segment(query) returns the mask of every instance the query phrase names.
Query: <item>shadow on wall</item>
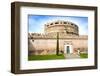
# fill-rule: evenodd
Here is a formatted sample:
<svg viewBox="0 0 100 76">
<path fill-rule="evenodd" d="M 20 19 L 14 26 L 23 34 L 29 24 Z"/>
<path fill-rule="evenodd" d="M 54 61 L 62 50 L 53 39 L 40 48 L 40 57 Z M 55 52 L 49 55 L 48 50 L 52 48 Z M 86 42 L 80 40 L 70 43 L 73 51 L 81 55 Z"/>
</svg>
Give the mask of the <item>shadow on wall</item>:
<svg viewBox="0 0 100 76">
<path fill-rule="evenodd" d="M 30 39 L 28 39 L 28 55 L 35 54 L 35 48 L 33 44 L 34 41 Z M 34 50 L 33 51 L 33 49 L 34 49 Z"/>
</svg>

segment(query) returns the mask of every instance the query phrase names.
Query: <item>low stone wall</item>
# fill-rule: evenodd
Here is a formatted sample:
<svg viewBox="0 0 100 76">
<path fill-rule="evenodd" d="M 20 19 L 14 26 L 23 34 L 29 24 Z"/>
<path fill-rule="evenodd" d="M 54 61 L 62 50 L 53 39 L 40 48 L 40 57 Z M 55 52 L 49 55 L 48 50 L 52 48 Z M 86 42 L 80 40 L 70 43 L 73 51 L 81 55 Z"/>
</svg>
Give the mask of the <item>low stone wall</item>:
<svg viewBox="0 0 100 76">
<path fill-rule="evenodd" d="M 41 55 L 50 54 L 56 54 L 56 46 L 57 46 L 56 42 L 57 44 L 56 39 L 52 39 L 48 38 L 47 39 L 43 38 L 45 39 L 29 39 L 28 43 L 29 42 L 28 46 L 29 44 L 29 49 L 28 47 L 29 51 L 29 54 Z M 64 47 L 65 43 L 70 41 L 72 44 L 73 52 L 77 52 L 77 49 L 80 49 L 81 52 L 85 52 L 89 50 L 87 50 L 88 48 L 88 43 L 87 38 L 83 38 L 85 37 L 81 38 L 69 38 L 65 39 L 67 38 L 61 39 L 59 39 L 59 49 L 60 53 L 63 53 L 64 51 Z"/>
</svg>

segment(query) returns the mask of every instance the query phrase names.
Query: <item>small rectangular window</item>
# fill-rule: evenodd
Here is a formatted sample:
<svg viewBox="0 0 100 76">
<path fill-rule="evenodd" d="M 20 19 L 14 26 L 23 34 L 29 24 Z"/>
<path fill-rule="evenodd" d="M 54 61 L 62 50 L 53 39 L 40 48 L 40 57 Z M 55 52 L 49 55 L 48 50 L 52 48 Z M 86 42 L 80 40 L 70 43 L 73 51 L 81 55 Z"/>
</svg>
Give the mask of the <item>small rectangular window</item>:
<svg viewBox="0 0 100 76">
<path fill-rule="evenodd" d="M 55 24 L 60 24 L 57 22 L 55 22 Z"/>
<path fill-rule="evenodd" d="M 53 23 L 49 24 L 52 25 L 53 25 Z"/>
</svg>

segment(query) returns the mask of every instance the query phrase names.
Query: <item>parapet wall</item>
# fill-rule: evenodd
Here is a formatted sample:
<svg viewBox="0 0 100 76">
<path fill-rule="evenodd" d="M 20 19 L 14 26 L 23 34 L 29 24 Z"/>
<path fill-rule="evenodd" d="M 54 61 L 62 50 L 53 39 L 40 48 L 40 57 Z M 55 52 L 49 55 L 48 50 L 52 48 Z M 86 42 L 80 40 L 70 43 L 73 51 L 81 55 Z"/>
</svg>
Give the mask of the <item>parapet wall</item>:
<svg viewBox="0 0 100 76">
<path fill-rule="evenodd" d="M 28 36 L 29 39 L 56 39 L 57 37 L 57 33 L 51 33 L 47 34 L 43 33 L 29 33 Z M 68 35 L 65 33 L 59 33 L 59 39 L 88 39 L 88 36 L 86 35 L 78 35 L 80 36 L 72 35 Z"/>
</svg>

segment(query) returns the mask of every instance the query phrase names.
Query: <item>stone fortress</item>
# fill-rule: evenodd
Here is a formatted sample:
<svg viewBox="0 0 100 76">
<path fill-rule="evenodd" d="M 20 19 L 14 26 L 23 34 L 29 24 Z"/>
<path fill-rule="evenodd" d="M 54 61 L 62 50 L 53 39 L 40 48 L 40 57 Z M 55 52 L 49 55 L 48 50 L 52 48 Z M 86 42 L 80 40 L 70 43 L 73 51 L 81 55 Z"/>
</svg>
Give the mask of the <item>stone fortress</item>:
<svg viewBox="0 0 100 76">
<path fill-rule="evenodd" d="M 79 49 L 81 53 L 82 52 L 83 52 L 87 53 L 88 51 L 88 36 L 86 35 L 79 35 L 79 29 L 78 25 L 75 24 L 69 21 L 65 21 L 60 20 L 52 22 L 51 22 L 44 25 L 44 33 L 28 33 L 28 51 L 29 55 L 43 55 L 52 54 L 56 54 L 57 40 L 57 33 L 59 37 L 59 52 L 62 53 L 67 54 L 71 54 L 71 53 L 73 54 L 78 52 Z"/>
</svg>

